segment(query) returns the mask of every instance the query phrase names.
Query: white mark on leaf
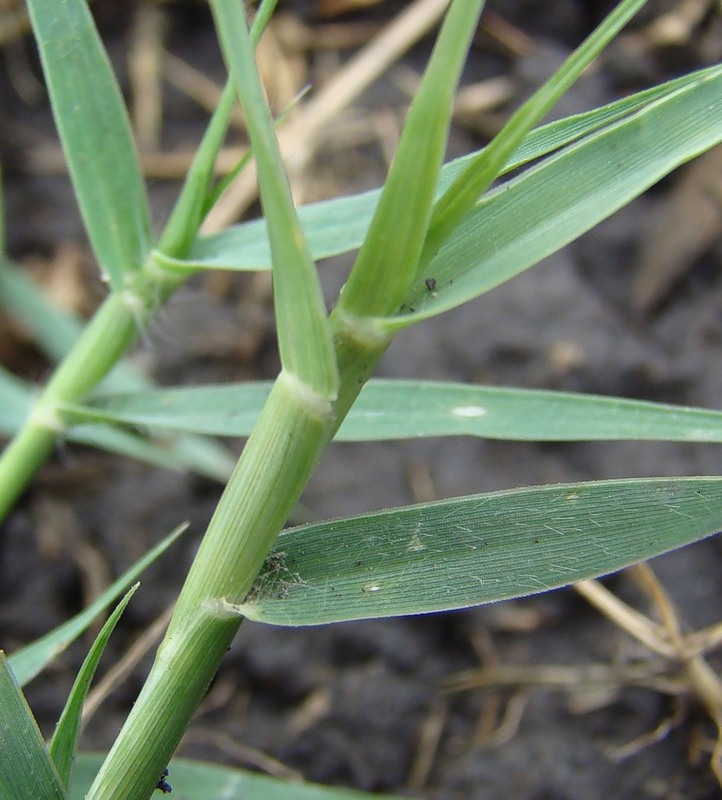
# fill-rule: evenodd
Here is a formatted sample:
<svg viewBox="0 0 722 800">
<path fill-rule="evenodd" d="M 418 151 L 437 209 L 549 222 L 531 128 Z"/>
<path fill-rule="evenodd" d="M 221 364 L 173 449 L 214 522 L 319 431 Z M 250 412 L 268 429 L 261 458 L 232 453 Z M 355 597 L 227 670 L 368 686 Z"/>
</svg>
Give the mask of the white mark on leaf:
<svg viewBox="0 0 722 800">
<path fill-rule="evenodd" d="M 465 418 L 478 418 L 486 415 L 487 411 L 484 407 L 478 406 L 470 405 L 468 406 L 457 406 L 452 409 L 452 414 L 455 416 Z"/>
<path fill-rule="evenodd" d="M 412 536 L 407 545 L 406 550 L 412 552 L 416 552 L 421 551 L 426 549 L 426 545 L 421 542 L 420 536 L 417 530 Z"/>
</svg>

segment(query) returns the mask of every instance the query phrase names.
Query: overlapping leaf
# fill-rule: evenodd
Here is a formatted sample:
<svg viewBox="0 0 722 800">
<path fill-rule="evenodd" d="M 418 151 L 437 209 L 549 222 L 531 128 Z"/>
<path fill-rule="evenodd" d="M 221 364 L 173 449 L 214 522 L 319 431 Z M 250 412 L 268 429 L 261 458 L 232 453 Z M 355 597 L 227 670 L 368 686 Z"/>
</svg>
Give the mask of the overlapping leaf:
<svg viewBox="0 0 722 800">
<path fill-rule="evenodd" d="M 698 84 L 701 80 L 718 75 L 721 68 L 713 67 L 683 77 L 591 111 L 545 125 L 531 132 L 503 169 L 502 175 L 542 158 L 632 115 L 653 102 L 671 99 L 678 91 Z M 308 205 L 299 209 L 299 217 L 314 258 L 325 258 L 358 248 L 363 242 L 381 192 L 376 190 L 357 195 Z M 191 268 L 212 268 L 247 271 L 270 269 L 270 253 L 265 219 L 239 224 L 217 234 L 201 236 L 193 245 L 188 261 L 179 263 Z M 479 153 L 472 153 L 449 163 L 442 168 L 436 193 L 440 195 Z"/>
<path fill-rule="evenodd" d="M 484 197 L 430 264 L 426 276 L 421 276 L 398 316 L 381 324 L 388 330 L 396 330 L 447 311 L 503 283 L 562 247 L 626 204 L 678 166 L 722 141 L 722 104 L 718 103 L 722 86 L 722 67 L 666 98 L 651 102 L 647 107 L 552 156 Z M 436 288 L 430 292 L 424 281 L 433 276 Z"/>
<path fill-rule="evenodd" d="M 629 20 L 644 4 L 647 0 L 623 0 L 614 9 L 561 66 L 511 117 L 485 150 L 474 159 L 443 195 L 435 206 L 417 271 L 421 275 L 435 255 L 473 208 L 477 199 L 500 174 L 506 162 L 526 135 L 554 106 L 597 56 L 612 40 Z"/>
<path fill-rule="evenodd" d="M 285 369 L 324 397 L 335 398 L 338 385 L 338 373 L 321 289 L 313 260 L 298 219 L 270 113 L 254 60 L 252 40 L 247 25 L 243 7 L 239 4 L 213 0 L 211 4 L 224 56 L 246 116 L 246 123 L 257 166 L 261 199 L 268 224 L 274 275 L 274 295 L 278 342 L 281 361 Z"/>
<path fill-rule="evenodd" d="M 451 121 L 454 93 L 485 0 L 458 0 L 450 5 L 422 80 L 410 106 L 397 149 L 371 222 L 334 314 L 341 313 L 359 317 L 385 316 L 396 311 L 413 279 L 424 244 L 433 207 L 435 187 L 443 161 Z"/>
</svg>

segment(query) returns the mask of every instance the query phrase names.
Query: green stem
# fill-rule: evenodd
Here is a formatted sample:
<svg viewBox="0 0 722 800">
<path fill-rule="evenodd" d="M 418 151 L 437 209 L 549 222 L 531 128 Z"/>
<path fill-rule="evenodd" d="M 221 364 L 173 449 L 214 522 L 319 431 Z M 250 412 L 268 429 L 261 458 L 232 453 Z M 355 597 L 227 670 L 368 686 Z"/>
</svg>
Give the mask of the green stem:
<svg viewBox="0 0 722 800">
<path fill-rule="evenodd" d="M 0 513 L 1 522 L 13 507 L 30 479 L 48 458 L 53 450 L 57 440 L 57 434 L 46 428 L 28 424 L 22 429 L 8 445 L 0 458 Z"/>
<path fill-rule="evenodd" d="M 213 516 L 178 601 L 176 609 L 148 679 L 85 800 L 133 800 L 150 797 L 163 767 L 167 764 L 243 619 L 236 608 L 250 589 L 276 537 L 301 494 L 331 436 L 334 418 L 331 404 L 288 373 L 282 371 Z"/>
<path fill-rule="evenodd" d="M 243 619 L 235 607 L 244 600 L 263 564 L 265 558 L 337 428 L 392 338 L 372 330 L 370 322 L 332 314 L 331 320 L 342 379 L 340 397 L 333 408 L 327 400 L 283 371 L 278 379 L 215 512 L 183 588 L 172 619 L 146 683 L 85 800 L 146 800 L 151 794 L 162 771 L 170 759 Z"/>
<path fill-rule="evenodd" d="M 313 269 L 302 239 L 298 248 L 295 218 L 290 202 L 284 208 L 285 182 L 279 178 L 275 186 L 262 181 L 262 193 L 281 223 L 270 230 L 274 252 L 274 277 L 279 283 L 276 301 L 283 368 L 209 525 L 144 688 L 89 791 L 85 800 L 148 800 L 241 623 L 240 605 L 252 587 L 267 555 L 329 442 L 391 340 L 374 319 L 378 311 L 368 300 L 364 275 L 356 301 L 334 311 L 329 321 L 318 315 L 323 325 L 298 328 L 297 305 L 316 315 L 316 300 L 298 293 L 316 282 L 298 279 L 299 270 Z M 462 2 L 453 4 L 452 24 L 445 25 L 447 49 L 455 56 L 454 66 L 435 77 L 435 87 L 450 96 L 462 58 L 452 36 L 459 26 L 470 38 L 472 26 Z M 404 258 L 389 257 L 391 270 L 408 261 L 397 287 L 401 296 L 408 290 L 421 243 L 416 225 L 404 235 Z M 245 27 L 239 10 L 231 0 L 216 0 L 213 5 L 221 34 L 231 38 Z M 427 147 L 433 153 L 425 167 L 432 171 L 424 190 L 431 197 L 448 120 L 433 132 Z M 267 118 L 251 137 L 268 144 L 268 153 L 253 142 L 256 155 L 263 155 L 266 172 L 279 171 Z M 329 380 L 319 379 L 318 357 L 339 368 L 340 390 L 334 403 L 328 400 L 336 386 L 335 369 Z M 246 46 L 245 59 L 231 58 L 238 82 L 254 69 Z M 323 339 L 324 347 L 302 352 L 294 339 L 280 337 L 289 333 L 303 342 Z M 393 311 L 397 304 L 384 289 L 383 305 Z M 333 339 L 333 358 L 327 357 L 325 335 Z M 251 109 L 262 102 L 241 91 Z M 413 175 L 419 157 L 416 153 L 406 169 Z M 399 191 L 409 192 L 400 176 L 394 181 Z M 434 61 L 444 67 L 445 50 Z M 426 121 L 420 113 L 416 126 L 423 129 Z M 431 199 L 424 204 L 426 216 L 430 215 Z M 426 91 L 430 111 L 434 92 Z M 474 7 L 478 13 L 484 2 L 475 0 Z M 224 48 L 233 56 L 232 41 Z M 363 271 L 371 271 L 373 259 Z"/>
<path fill-rule="evenodd" d="M 0 521 L 7 515 L 33 475 L 51 453 L 66 429 L 62 411 L 63 404 L 78 402 L 99 383 L 134 342 L 155 311 L 170 295 L 184 278 L 149 269 L 137 274 L 131 287 L 121 292 L 115 292 L 108 296 L 85 329 L 68 356 L 59 366 L 38 398 L 24 426 L 0 456 Z"/>
</svg>

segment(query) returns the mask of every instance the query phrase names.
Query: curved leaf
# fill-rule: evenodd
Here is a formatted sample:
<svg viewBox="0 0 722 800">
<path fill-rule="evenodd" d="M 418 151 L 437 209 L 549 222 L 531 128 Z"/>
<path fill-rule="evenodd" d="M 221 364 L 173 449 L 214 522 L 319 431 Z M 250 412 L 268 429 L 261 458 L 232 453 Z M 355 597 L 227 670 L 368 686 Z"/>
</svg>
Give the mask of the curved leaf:
<svg viewBox="0 0 722 800">
<path fill-rule="evenodd" d="M 722 477 L 606 481 L 527 488 L 471 496 L 293 528 L 282 533 L 255 586 L 239 612 L 256 621 L 282 625 L 304 625 L 442 611 L 538 593 L 612 572 L 711 535 L 722 529 Z"/>
<path fill-rule="evenodd" d="M 78 614 L 39 639 L 12 654 L 8 660 L 21 686 L 27 684 L 88 627 L 97 616 L 109 605 L 120 596 L 145 568 L 162 555 L 187 528 L 188 523 L 180 525 L 115 581 L 88 607 Z"/>
<path fill-rule="evenodd" d="M 74 683 L 49 746 L 49 753 L 58 771 L 63 786 L 68 787 L 71 769 L 76 752 L 83 707 L 88 690 L 98 664 L 110 636 L 132 596 L 140 585 L 136 583 L 126 594 L 102 627 L 83 663 Z"/>
</svg>

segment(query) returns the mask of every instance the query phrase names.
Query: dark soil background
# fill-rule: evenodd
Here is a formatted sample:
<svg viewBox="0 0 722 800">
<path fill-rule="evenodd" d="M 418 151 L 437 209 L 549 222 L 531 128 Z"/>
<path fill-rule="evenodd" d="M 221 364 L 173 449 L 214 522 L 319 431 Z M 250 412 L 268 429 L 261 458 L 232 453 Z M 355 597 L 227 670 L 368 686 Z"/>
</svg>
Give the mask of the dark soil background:
<svg viewBox="0 0 722 800">
<path fill-rule="evenodd" d="M 608 800 L 706 800 L 720 796 L 708 762 L 715 729 L 691 694 L 670 697 L 656 686 L 626 686 L 625 665 L 651 663 L 651 654 L 570 591 L 451 614 L 303 629 L 276 629 L 245 623 L 179 753 L 360 789 L 441 800 Z M 699 210 L 722 181 L 719 153 L 711 153 L 697 171 L 689 166 L 561 253 L 475 302 L 399 336 L 381 365 L 383 375 L 595 392 L 713 407 L 722 407 L 722 285 L 719 217 Z M 0 529 L 0 646 L 11 652 L 77 612 L 98 590 L 182 520 L 191 520 L 190 532 L 147 575 L 114 636 L 104 669 L 113 666 L 173 600 L 222 487 L 207 479 L 174 474 L 74 446 L 62 445 Z M 631 476 L 714 474 L 720 472 L 718 448 L 677 444 L 533 444 L 453 439 L 331 447 L 302 502 L 319 519 L 424 500 L 530 484 Z M 101 294 L 66 178 L 58 166 L 54 133 L 31 40 L 6 41 L 0 54 L 0 136 L 9 250 L 62 305 L 89 314 Z M 133 358 L 161 384 L 198 383 L 273 376 L 277 366 L 267 276 L 210 275 L 181 289 L 148 332 Z M 613 4 L 599 0 L 491 0 L 465 75 L 465 85 L 506 77 L 508 97 L 503 103 L 461 113 L 448 150 L 451 157 L 479 147 Z M 722 26 L 715 2 L 653 2 L 559 106 L 558 116 L 574 113 L 720 59 Z M 403 87 L 429 54 L 428 37 L 342 114 L 295 186 L 304 202 L 380 185 L 407 100 Z M 307 47 L 292 54 L 307 81 L 322 83 L 407 3 L 281 1 L 282 12 L 308 39 Z M 689 630 L 718 622 L 722 605 L 720 541 L 713 539 L 652 562 Z M 202 2 L 159 4 L 165 47 L 219 83 L 222 71 L 209 15 Z M 189 151 L 202 130 L 205 114 L 188 96 L 164 82 L 160 153 Z M 153 655 L 147 653 L 110 695 L 88 725 L 84 748 L 108 748 L 141 685 Z M 66 652 L 27 692 L 44 731 L 51 731 L 88 641 Z M 95 3 L 96 18 L 128 92 L 127 60 L 143 4 Z M 19 327 L 0 317 L 0 359 L 21 375 L 41 380 L 50 368 Z M 531 684 L 451 692 L 444 689 L 456 674 L 483 666 L 528 668 Z M 150 179 L 157 222 L 163 222 L 178 183 L 156 176 Z M 584 666 L 618 666 L 618 686 L 601 691 L 584 684 Z M 548 666 L 581 668 L 566 694 L 544 686 Z M 617 576 L 607 585 L 648 612 L 642 596 L 628 576 Z M 338 288 L 350 259 L 322 266 L 330 298 Z M 676 722 L 660 742 L 622 750 L 672 718 Z M 661 25 L 692 14 L 686 28 Z M 663 240 L 662 255 L 649 248 Z"/>
</svg>

